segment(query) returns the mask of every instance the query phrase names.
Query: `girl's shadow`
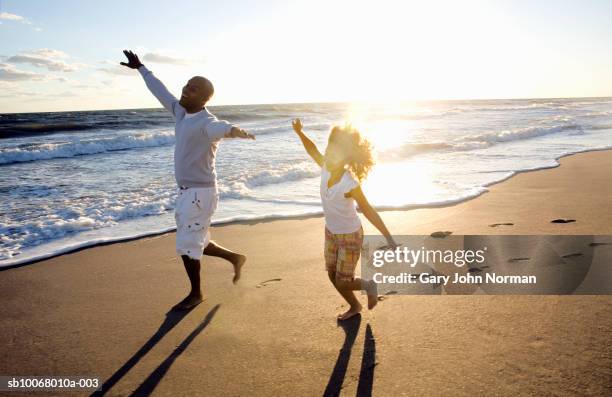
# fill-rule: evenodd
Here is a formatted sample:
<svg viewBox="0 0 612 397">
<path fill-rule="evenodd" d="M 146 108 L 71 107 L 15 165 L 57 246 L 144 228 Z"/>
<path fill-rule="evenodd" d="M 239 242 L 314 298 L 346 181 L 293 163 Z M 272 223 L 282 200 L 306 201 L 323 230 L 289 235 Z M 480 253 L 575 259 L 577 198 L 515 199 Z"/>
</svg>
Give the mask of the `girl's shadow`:
<svg viewBox="0 0 612 397">
<path fill-rule="evenodd" d="M 333 396 L 338 396 L 342 388 L 350 358 L 351 352 L 361 324 L 361 316 L 356 314 L 353 318 L 340 322 L 339 325 L 345 333 L 345 339 L 342 347 L 340 350 L 337 360 L 323 395 L 324 397 Z M 361 368 L 357 390 L 357 396 L 371 396 L 372 392 L 374 376 L 374 371 L 376 363 L 375 350 L 375 339 L 374 339 L 371 326 L 367 324 Z"/>
</svg>

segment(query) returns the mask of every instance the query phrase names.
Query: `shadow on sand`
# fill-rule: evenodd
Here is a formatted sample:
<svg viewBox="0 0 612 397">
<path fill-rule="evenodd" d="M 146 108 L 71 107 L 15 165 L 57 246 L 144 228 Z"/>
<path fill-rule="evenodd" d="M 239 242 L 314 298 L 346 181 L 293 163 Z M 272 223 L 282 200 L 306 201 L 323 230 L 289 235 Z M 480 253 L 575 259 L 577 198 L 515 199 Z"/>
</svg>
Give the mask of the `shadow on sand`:
<svg viewBox="0 0 612 397">
<path fill-rule="evenodd" d="M 345 339 L 342 348 L 341 348 L 333 370 L 323 395 L 324 397 L 339 396 L 343 385 L 353 346 L 361 325 L 361 316 L 357 315 L 350 319 L 339 323 L 339 325 L 345 333 Z M 366 333 L 364 343 L 364 348 L 357 392 L 357 396 L 371 396 L 372 392 L 374 376 L 374 369 L 376 365 L 376 356 L 375 341 L 371 327 L 368 323 L 366 329 Z"/>
<path fill-rule="evenodd" d="M 159 328 L 139 350 L 107 380 L 104 383 L 99 390 L 91 394 L 91 396 L 103 396 L 131 370 L 154 346 L 188 314 L 192 310 L 182 311 L 171 311 L 166 314 L 166 318 Z M 206 326 L 210 323 L 220 306 L 218 303 L 208 313 L 200 324 L 190 334 L 141 384 L 132 394 L 132 396 L 145 396 L 151 393 L 176 359 L 188 346 L 198 334 L 202 332 Z"/>
</svg>

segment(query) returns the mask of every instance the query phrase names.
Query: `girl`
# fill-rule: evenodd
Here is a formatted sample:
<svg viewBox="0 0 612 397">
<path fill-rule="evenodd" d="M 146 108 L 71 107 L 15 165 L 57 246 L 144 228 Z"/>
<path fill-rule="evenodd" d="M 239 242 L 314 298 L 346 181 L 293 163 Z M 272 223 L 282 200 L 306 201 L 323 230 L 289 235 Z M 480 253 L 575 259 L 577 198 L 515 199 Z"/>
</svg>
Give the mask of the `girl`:
<svg viewBox="0 0 612 397">
<path fill-rule="evenodd" d="M 356 264 L 359 259 L 363 238 L 363 229 L 355 207 L 355 201 L 364 215 L 386 238 L 389 246 L 396 247 L 395 242 L 375 209 L 371 207 L 363 193 L 360 184 L 364 180 L 374 163 L 371 145 L 358 131 L 348 124 L 343 127 L 335 126 L 331 130 L 324 156 L 320 153 L 316 146 L 303 132 L 300 119 L 294 119 L 292 126 L 309 155 L 322 168 L 320 191 L 325 218 L 325 246 L 324 250 L 326 267 L 330 281 L 350 306 L 347 312 L 338 315 L 338 320 L 346 320 L 359 313 L 362 308 L 353 291 L 358 290 L 365 290 L 368 296 L 368 308 L 373 310 L 378 300 L 376 285 L 373 281 L 367 281 L 354 277 Z"/>
</svg>

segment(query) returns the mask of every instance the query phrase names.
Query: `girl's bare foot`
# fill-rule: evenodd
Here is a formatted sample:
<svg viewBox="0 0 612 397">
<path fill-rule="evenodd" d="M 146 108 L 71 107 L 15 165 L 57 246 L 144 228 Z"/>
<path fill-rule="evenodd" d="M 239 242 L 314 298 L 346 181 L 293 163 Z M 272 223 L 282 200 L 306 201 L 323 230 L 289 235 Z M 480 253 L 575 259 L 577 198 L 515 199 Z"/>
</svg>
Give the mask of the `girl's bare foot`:
<svg viewBox="0 0 612 397">
<path fill-rule="evenodd" d="M 202 302 L 203 300 L 202 294 L 190 294 L 180 302 L 173 307 L 173 310 L 188 310 L 196 306 Z"/>
<path fill-rule="evenodd" d="M 234 268 L 234 272 L 233 283 L 236 284 L 240 278 L 241 276 L 241 269 L 247 259 L 245 255 L 237 254 L 236 254 L 234 258 L 231 262 Z"/>
<path fill-rule="evenodd" d="M 371 310 L 377 305 L 378 301 L 378 297 L 377 286 L 375 282 L 371 280 L 368 284 L 367 289 L 368 305 L 368 309 Z"/>
<path fill-rule="evenodd" d="M 338 315 L 337 319 L 340 321 L 346 320 L 360 313 L 362 309 L 362 307 L 359 303 L 359 305 L 354 307 L 350 307 L 346 312 L 339 315 Z"/>
</svg>

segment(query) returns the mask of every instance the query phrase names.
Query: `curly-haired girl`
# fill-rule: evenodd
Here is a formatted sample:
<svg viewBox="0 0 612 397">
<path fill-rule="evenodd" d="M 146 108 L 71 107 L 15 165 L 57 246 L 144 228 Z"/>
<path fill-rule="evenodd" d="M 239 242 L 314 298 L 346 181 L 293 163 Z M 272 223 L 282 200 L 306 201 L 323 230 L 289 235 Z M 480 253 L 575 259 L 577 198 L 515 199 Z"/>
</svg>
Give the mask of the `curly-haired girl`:
<svg viewBox="0 0 612 397">
<path fill-rule="evenodd" d="M 321 154 L 314 143 L 303 133 L 301 119 L 294 119 L 292 126 L 307 152 L 322 169 L 320 192 L 325 218 L 325 256 L 326 268 L 330 280 L 341 295 L 351 305 L 346 312 L 338 315 L 338 320 L 345 320 L 359 313 L 362 308 L 353 291 L 358 290 L 365 290 L 368 297 L 368 309 L 373 309 L 378 300 L 376 285 L 373 281 L 367 281 L 354 277 L 356 264 L 359 259 L 363 238 L 363 230 L 355 205 L 355 201 L 364 215 L 386 238 L 389 246 L 397 246 L 384 223 L 374 208 L 369 203 L 363 193 L 360 184 L 366 177 L 374 163 L 371 144 L 354 128 L 348 124 L 343 127 L 335 126 L 331 129 L 325 154 Z"/>
</svg>

